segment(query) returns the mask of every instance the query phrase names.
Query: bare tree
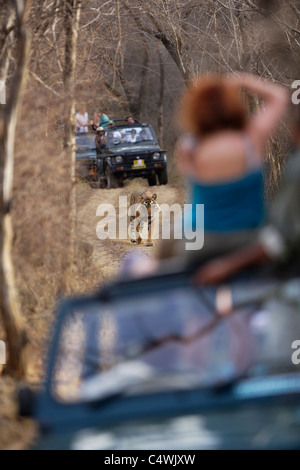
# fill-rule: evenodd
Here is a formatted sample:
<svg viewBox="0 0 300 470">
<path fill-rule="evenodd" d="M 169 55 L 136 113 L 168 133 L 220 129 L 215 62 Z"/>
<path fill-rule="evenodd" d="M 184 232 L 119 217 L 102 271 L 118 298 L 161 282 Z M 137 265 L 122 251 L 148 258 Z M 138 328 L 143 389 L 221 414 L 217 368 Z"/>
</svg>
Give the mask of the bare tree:
<svg viewBox="0 0 300 470">
<path fill-rule="evenodd" d="M 188 47 L 185 39 L 186 25 L 187 19 L 195 6 L 195 2 L 192 0 L 186 1 L 184 5 L 179 5 L 179 2 L 172 0 L 156 0 L 147 5 L 143 2 L 139 0 L 133 5 L 129 1 L 124 2 L 124 6 L 140 31 L 149 36 L 161 42 L 177 66 L 185 81 L 189 80 L 192 75 L 191 58 L 188 52 Z"/>
<path fill-rule="evenodd" d="M 160 74 L 160 88 L 158 106 L 158 121 L 159 139 L 161 143 L 162 146 L 163 144 L 163 112 L 164 92 L 165 72 L 165 68 L 162 53 L 159 49 L 158 51 L 159 56 Z"/>
<path fill-rule="evenodd" d="M 69 291 L 72 277 L 74 257 L 76 218 L 76 199 L 75 176 L 75 160 L 76 154 L 75 131 L 75 95 L 74 97 L 77 46 L 77 42 L 79 25 L 81 8 L 82 4 L 81 0 L 64 0 L 64 18 L 65 40 L 65 58 L 63 78 L 64 78 L 65 102 L 64 133 L 64 142 L 65 158 L 68 158 L 70 162 L 70 171 L 71 189 L 69 203 L 70 213 L 71 211 L 70 220 L 71 228 L 70 232 L 69 249 L 69 259 L 67 272 L 66 287 Z"/>
<path fill-rule="evenodd" d="M 15 54 L 15 69 L 7 105 L 3 107 L 0 126 L 0 175 L 1 179 L 0 208 L 1 259 L 0 268 L 0 280 L 1 284 L 0 301 L 0 312 L 6 332 L 8 347 L 8 356 L 7 371 L 21 377 L 25 372 L 25 365 L 23 355 L 23 349 L 25 342 L 25 330 L 18 298 L 12 255 L 12 248 L 13 234 L 11 210 L 13 191 L 14 149 L 17 120 L 21 100 L 20 96 L 23 88 L 25 78 L 26 62 L 28 55 L 28 40 L 26 30 L 26 24 L 31 4 L 30 0 L 16 1 L 10 1 L 11 12 L 8 19 L 15 17 L 14 26 Z M 7 46 L 6 54 L 10 54 Z M 6 71 L 8 67 L 6 63 L 5 67 Z"/>
</svg>

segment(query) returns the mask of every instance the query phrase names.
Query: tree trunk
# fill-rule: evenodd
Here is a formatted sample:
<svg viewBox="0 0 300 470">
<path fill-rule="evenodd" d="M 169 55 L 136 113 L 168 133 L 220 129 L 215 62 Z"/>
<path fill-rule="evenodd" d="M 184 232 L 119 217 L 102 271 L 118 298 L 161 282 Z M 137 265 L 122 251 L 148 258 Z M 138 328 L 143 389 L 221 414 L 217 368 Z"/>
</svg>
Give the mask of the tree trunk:
<svg viewBox="0 0 300 470">
<path fill-rule="evenodd" d="M 1 252 L 0 275 L 1 288 L 0 295 L 0 314 L 2 318 L 6 334 L 8 357 L 6 371 L 21 378 L 25 373 L 25 363 L 23 355 L 23 350 L 26 340 L 25 328 L 23 323 L 16 285 L 12 255 L 13 230 L 11 212 L 11 205 L 13 193 L 14 147 L 18 113 L 21 101 L 20 97 L 25 79 L 26 62 L 29 48 L 25 27 L 31 4 L 31 0 L 13 1 L 16 14 L 15 38 L 16 42 L 16 64 L 15 73 L 11 85 L 11 91 L 7 105 L 3 107 L 2 112 L 0 130 L 0 161 L 1 183 L 0 202 Z"/>
<path fill-rule="evenodd" d="M 146 93 L 147 83 L 147 78 L 150 61 L 150 56 L 149 51 L 145 42 L 144 43 L 144 53 L 143 62 L 140 81 L 140 85 L 137 97 L 137 99 L 130 103 L 130 112 L 139 120 L 141 119 L 141 115 Z"/>
<path fill-rule="evenodd" d="M 5 37 L 0 45 L 0 80 L 6 81 L 8 73 L 9 65 L 13 49 L 12 44 L 13 40 L 14 26 L 16 15 L 15 8 L 14 10 L 13 5 L 9 5 L 7 14 L 6 29 Z"/>
<path fill-rule="evenodd" d="M 75 99 L 74 95 L 76 62 L 76 53 L 80 15 L 82 3 L 81 0 L 65 0 L 65 7 L 64 26 L 66 38 L 65 47 L 64 81 L 65 99 L 65 116 L 64 121 L 65 125 L 64 144 L 65 158 L 70 161 L 70 168 L 71 188 L 69 200 L 70 216 L 70 236 L 68 248 L 68 255 L 67 268 L 65 280 L 65 288 L 68 293 L 71 288 L 71 283 L 73 272 L 75 248 L 76 212 L 76 198 L 75 175 L 76 141 L 75 143 Z"/>
<path fill-rule="evenodd" d="M 165 72 L 164 63 L 161 51 L 159 49 L 158 52 L 159 56 L 160 76 L 160 88 L 159 93 L 158 114 L 158 130 L 159 140 L 160 146 L 164 147 L 163 142 L 163 110 L 164 94 Z"/>
</svg>

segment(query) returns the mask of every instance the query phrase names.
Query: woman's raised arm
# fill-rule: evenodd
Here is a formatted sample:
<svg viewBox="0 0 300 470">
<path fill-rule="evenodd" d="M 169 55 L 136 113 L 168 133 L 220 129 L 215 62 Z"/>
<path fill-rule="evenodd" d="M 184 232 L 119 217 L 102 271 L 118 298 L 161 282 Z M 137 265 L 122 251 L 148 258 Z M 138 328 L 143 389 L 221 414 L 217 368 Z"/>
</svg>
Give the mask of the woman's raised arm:
<svg viewBox="0 0 300 470">
<path fill-rule="evenodd" d="M 254 75 L 243 73 L 230 77 L 238 87 L 258 96 L 259 98 L 263 100 L 263 104 L 258 110 L 250 119 L 247 128 L 247 130 L 252 137 L 257 149 L 260 154 L 264 152 L 266 143 L 268 139 L 275 130 L 286 111 L 288 106 L 288 93 L 286 89 L 273 83 L 273 82 L 264 80 Z"/>
</svg>

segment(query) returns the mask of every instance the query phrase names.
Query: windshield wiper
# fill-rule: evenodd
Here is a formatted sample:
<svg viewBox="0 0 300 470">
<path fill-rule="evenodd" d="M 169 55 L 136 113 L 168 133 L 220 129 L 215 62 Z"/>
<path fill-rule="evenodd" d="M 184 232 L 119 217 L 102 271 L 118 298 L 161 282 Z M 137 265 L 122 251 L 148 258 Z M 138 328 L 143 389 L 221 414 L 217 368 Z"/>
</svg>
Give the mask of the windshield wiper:
<svg viewBox="0 0 300 470">
<path fill-rule="evenodd" d="M 157 369 L 142 361 L 129 361 L 129 362 L 118 364 L 112 369 L 97 374 L 84 382 L 79 389 L 79 399 L 83 402 L 91 406 L 100 406 L 112 401 L 131 394 L 140 393 L 151 393 L 155 391 L 177 390 L 181 391 L 197 387 L 208 390 L 212 390 L 219 389 L 230 386 L 233 382 L 225 385 L 216 380 L 215 384 L 199 375 L 193 370 L 183 372 L 177 371 L 171 371 L 159 373 Z M 183 375 L 185 379 L 182 381 Z"/>
<path fill-rule="evenodd" d="M 129 361 L 116 365 L 114 368 L 107 371 L 103 371 L 86 380 L 80 388 L 80 397 L 84 402 L 101 403 L 109 399 L 113 399 L 123 395 L 134 386 L 151 381 L 156 374 L 155 369 L 141 361 Z"/>
</svg>

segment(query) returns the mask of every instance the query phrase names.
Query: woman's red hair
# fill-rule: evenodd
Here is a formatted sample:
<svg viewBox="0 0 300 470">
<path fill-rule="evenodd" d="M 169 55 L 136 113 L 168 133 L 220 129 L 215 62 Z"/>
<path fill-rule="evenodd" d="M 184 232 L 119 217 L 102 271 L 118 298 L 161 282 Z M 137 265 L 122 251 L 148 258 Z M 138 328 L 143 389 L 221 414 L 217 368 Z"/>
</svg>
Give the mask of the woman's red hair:
<svg viewBox="0 0 300 470">
<path fill-rule="evenodd" d="M 230 78 L 223 77 L 220 75 L 215 75 L 211 74 L 194 80 L 187 88 L 182 98 L 179 116 L 184 128 L 190 133 L 196 136 L 201 137 L 224 130 L 241 130 L 245 128 L 247 120 L 245 108 L 242 101 L 239 90 L 234 84 L 230 83 Z"/>
</svg>

